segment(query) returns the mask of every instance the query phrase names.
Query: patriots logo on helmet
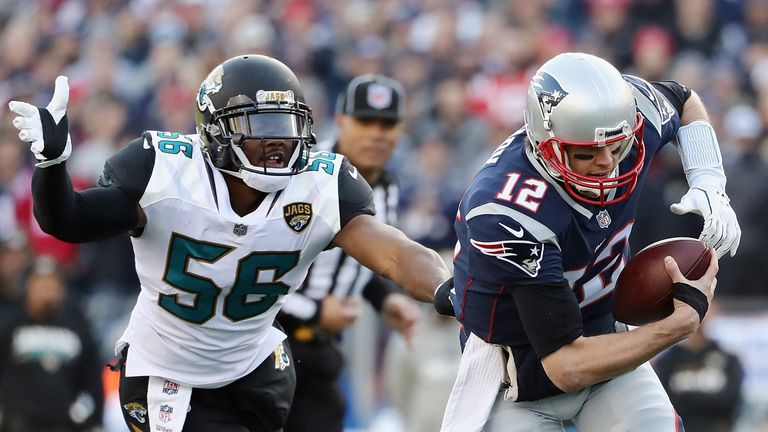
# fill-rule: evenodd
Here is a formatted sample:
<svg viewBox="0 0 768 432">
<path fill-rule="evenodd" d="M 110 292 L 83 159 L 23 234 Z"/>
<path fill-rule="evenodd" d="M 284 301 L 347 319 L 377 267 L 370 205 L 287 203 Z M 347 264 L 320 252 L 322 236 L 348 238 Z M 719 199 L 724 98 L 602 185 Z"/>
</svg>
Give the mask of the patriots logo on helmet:
<svg viewBox="0 0 768 432">
<path fill-rule="evenodd" d="M 470 243 L 481 252 L 486 255 L 495 257 L 501 260 L 514 265 L 531 277 L 536 277 L 540 268 L 543 255 L 544 244 L 526 240 L 507 240 L 486 242 L 470 239 Z"/>
<path fill-rule="evenodd" d="M 548 118 L 548 114 L 551 114 L 553 108 L 557 106 L 569 93 L 562 88 L 556 79 L 546 72 L 539 72 L 532 80 L 532 84 L 533 88 L 536 93 L 541 109 L 545 119 Z"/>
</svg>

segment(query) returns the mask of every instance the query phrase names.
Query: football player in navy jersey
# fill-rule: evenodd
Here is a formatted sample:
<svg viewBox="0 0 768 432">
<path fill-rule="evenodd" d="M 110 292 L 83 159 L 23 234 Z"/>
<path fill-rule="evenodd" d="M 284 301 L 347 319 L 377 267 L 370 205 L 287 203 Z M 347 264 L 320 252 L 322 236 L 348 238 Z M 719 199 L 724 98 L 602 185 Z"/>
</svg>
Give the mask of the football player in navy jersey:
<svg viewBox="0 0 768 432">
<path fill-rule="evenodd" d="M 621 73 L 603 59 L 583 53 L 564 53 L 543 64 L 529 83 L 524 126 L 499 146 L 477 174 L 462 198 L 454 224 L 458 239 L 454 260 L 454 278 L 437 289 L 435 303 L 441 313 L 454 313 L 463 326 L 461 366 L 444 415 L 442 431 L 480 431 L 495 405 L 491 429 L 508 432 L 561 431 L 565 420 L 571 420 L 583 431 L 680 431 L 681 422 L 648 362 L 657 353 L 695 332 L 715 291 L 718 255 L 736 252 L 741 232 L 724 190 L 726 181 L 717 140 L 701 100 L 689 89 L 673 81 L 651 82 Z M 684 279 L 673 259 L 665 262 L 666 270 L 674 282 L 674 311 L 668 318 L 627 332 L 611 315 L 611 292 L 630 254 L 628 240 L 634 221 L 639 193 L 654 155 L 671 140 L 676 140 L 690 189 L 671 209 L 676 214 L 696 212 L 705 218 L 701 239 L 712 246 L 710 266 L 701 280 Z"/>
<path fill-rule="evenodd" d="M 244 55 L 231 58 L 212 70 L 195 94 L 197 134 L 147 131 L 108 160 L 97 187 L 74 193 L 64 164 L 72 150 L 66 114 L 68 88 L 67 77 L 57 78 L 52 101 L 44 109 L 13 100 L 9 105 L 21 140 L 29 143 L 38 162 L 32 181 L 35 216 L 44 231 L 70 243 L 97 240 L 130 231 L 142 288 L 127 327 L 115 349 L 124 359 L 120 367 L 120 401 L 126 423 L 133 432 L 277 431 L 284 425 L 295 388 L 295 375 L 289 350 L 281 343 L 285 337 L 274 321 L 285 295 L 300 286 L 312 261 L 326 248 L 337 246 L 361 263 L 405 288 L 415 298 L 431 302 L 434 287 L 451 276 L 438 254 L 415 243 L 394 228 L 377 221 L 374 216 L 371 188 L 342 155 L 326 152 L 309 152 L 314 141 L 311 113 L 296 75 L 284 64 L 267 56 Z"/>
</svg>

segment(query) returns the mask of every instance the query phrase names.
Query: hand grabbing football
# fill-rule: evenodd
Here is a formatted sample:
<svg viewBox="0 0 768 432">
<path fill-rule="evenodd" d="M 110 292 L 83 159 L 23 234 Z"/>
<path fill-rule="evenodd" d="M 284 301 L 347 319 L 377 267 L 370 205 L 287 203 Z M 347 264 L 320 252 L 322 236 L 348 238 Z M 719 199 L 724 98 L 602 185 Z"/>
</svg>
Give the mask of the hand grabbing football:
<svg viewBox="0 0 768 432">
<path fill-rule="evenodd" d="M 701 241 L 691 238 L 670 238 L 652 244 L 637 253 L 627 264 L 620 275 L 613 296 L 613 313 L 616 320 L 627 324 L 639 326 L 660 320 L 670 315 L 674 311 L 673 294 L 673 282 L 665 268 L 664 258 L 669 255 L 675 260 L 683 276 L 692 281 L 703 276 L 710 264 L 710 254 L 708 246 Z"/>
</svg>

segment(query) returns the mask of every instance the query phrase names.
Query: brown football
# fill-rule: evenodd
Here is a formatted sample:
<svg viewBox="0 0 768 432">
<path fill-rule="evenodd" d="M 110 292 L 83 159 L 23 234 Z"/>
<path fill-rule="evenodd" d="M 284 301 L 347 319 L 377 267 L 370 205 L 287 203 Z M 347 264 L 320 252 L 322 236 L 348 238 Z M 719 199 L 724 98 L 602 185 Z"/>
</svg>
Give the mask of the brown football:
<svg viewBox="0 0 768 432">
<path fill-rule="evenodd" d="M 669 255 L 675 259 L 682 274 L 690 280 L 698 279 L 705 273 L 710 261 L 707 245 L 699 240 L 691 238 L 671 238 L 656 242 L 639 251 L 627 264 L 619 276 L 613 295 L 613 314 L 617 321 L 632 325 L 639 326 L 660 320 L 670 315 L 673 311 L 672 282 L 664 266 L 664 258 Z"/>
</svg>

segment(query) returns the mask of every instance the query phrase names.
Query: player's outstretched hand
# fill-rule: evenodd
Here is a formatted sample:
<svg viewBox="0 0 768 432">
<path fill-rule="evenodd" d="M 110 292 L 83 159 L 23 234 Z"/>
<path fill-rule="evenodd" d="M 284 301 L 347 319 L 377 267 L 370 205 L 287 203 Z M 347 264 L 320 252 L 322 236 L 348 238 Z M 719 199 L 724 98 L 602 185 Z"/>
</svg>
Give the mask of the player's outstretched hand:
<svg viewBox="0 0 768 432">
<path fill-rule="evenodd" d="M 9 109 L 19 115 L 13 119 L 12 123 L 19 131 L 18 135 L 21 140 L 30 144 L 30 149 L 38 161 L 36 166 L 42 168 L 63 162 L 70 156 L 72 148 L 71 141 L 68 131 L 68 120 L 66 114 L 69 92 L 68 77 L 60 76 L 56 79 L 53 97 L 45 108 L 40 108 L 22 101 L 9 101 Z"/>
<path fill-rule="evenodd" d="M 688 213 L 694 213 L 700 215 L 704 218 L 704 226 L 699 239 L 703 241 L 715 249 L 719 258 L 730 252 L 730 256 L 735 256 L 740 242 L 741 230 L 735 213 L 729 204 L 729 198 L 726 193 L 714 186 L 704 185 L 693 187 L 681 198 L 680 202 L 671 205 L 670 210 L 674 213 L 680 215 Z"/>
<path fill-rule="evenodd" d="M 702 321 L 713 298 L 717 283 L 716 276 L 719 268 L 717 256 L 714 250 L 710 250 L 710 264 L 703 276 L 696 280 L 689 280 L 682 274 L 675 260 L 671 257 L 666 257 L 664 261 L 666 270 L 673 282 L 673 291 L 674 305 L 675 309 L 688 306 L 694 309 Z"/>
</svg>

